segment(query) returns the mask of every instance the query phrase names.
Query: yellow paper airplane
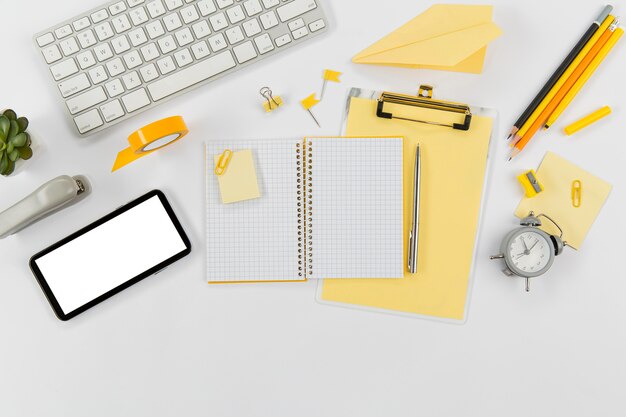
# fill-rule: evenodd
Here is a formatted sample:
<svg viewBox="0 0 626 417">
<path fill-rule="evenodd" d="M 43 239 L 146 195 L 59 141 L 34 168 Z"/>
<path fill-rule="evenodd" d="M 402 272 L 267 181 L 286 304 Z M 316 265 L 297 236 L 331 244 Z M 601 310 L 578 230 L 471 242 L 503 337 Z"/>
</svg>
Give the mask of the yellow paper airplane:
<svg viewBox="0 0 626 417">
<path fill-rule="evenodd" d="M 474 73 L 482 72 L 487 45 L 503 33 L 492 20 L 493 6 L 461 5 L 448 5 L 442 4 L 433 6 L 423 13 L 356 55 L 352 61 L 356 63 L 380 65 Z"/>
</svg>

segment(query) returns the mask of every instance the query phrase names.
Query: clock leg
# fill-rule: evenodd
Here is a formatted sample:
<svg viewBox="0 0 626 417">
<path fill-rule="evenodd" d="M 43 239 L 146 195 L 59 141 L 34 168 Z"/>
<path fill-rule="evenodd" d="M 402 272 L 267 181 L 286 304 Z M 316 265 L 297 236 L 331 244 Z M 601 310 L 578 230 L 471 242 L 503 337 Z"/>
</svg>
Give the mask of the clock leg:
<svg viewBox="0 0 626 417">
<path fill-rule="evenodd" d="M 526 280 L 526 284 L 525 288 L 526 292 L 529 292 L 530 290 L 530 280 L 527 276 Z"/>
</svg>

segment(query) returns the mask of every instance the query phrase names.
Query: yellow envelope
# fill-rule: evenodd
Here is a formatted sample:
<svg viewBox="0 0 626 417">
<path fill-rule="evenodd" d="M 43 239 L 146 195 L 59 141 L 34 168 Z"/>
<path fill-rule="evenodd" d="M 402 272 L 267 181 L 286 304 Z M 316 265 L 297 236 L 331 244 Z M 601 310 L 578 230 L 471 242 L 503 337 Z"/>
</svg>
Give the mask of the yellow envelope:
<svg viewBox="0 0 626 417">
<path fill-rule="evenodd" d="M 613 188 L 610 184 L 582 169 L 552 152 L 548 152 L 537 171 L 537 177 L 544 187 L 544 191 L 533 198 L 523 198 L 515 212 L 516 216 L 523 218 L 533 211 L 537 214 L 546 214 L 556 221 L 563 230 L 563 238 L 573 249 L 579 249 L 592 225 Z M 582 182 L 582 199 L 579 208 L 574 207 L 572 203 L 572 184 L 576 179 Z M 559 231 L 548 221 L 542 219 L 542 229 L 551 234 L 559 235 Z"/>
<path fill-rule="evenodd" d="M 493 6 L 439 4 L 434 6 L 361 52 L 352 59 L 354 63 L 382 65 L 473 73 L 482 73 L 487 45 L 502 34 L 500 28 L 492 22 Z"/>
<path fill-rule="evenodd" d="M 217 176 L 219 185 L 222 202 L 225 204 L 248 200 L 260 197 L 257 176 L 252 151 L 250 150 L 244 150 L 242 151 L 234 152 L 231 159 L 222 175 Z M 221 155 L 214 155 L 214 163 L 217 164 Z"/>
</svg>

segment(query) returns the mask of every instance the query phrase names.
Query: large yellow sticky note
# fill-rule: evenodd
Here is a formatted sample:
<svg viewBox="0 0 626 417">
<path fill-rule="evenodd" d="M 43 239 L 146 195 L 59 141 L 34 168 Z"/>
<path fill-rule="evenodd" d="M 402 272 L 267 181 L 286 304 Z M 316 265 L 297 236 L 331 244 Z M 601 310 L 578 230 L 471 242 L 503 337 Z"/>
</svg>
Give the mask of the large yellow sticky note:
<svg viewBox="0 0 626 417">
<path fill-rule="evenodd" d="M 516 216 L 523 218 L 533 211 L 537 214 L 544 214 L 552 218 L 564 230 L 563 239 L 570 246 L 576 249 L 580 248 L 588 232 L 613 188 L 610 184 L 582 169 L 552 152 L 547 152 L 537 172 L 537 177 L 544 187 L 544 191 L 533 198 L 524 198 L 520 203 L 515 212 Z M 582 185 L 582 198 L 580 207 L 574 207 L 572 200 L 572 182 L 578 179 Z M 559 235 L 559 230 L 549 222 L 544 220 L 542 229 L 551 234 Z"/>
<path fill-rule="evenodd" d="M 404 184 L 404 263 L 407 264 L 407 244 L 411 224 L 415 149 L 419 142 L 421 151 L 421 193 L 417 272 L 411 275 L 406 269 L 404 278 L 399 280 L 377 279 L 362 279 L 324 280 L 319 295 L 321 301 L 457 320 L 463 320 L 477 234 L 489 146 L 493 119 L 474 115 L 469 132 L 401 120 L 393 120 L 375 117 L 377 101 L 352 97 L 347 122 L 347 136 L 404 136 L 403 180 Z M 422 109 L 420 113 L 409 114 L 406 107 L 386 102 L 384 110 L 407 117 L 430 120 L 446 117 L 446 113 Z"/>
<path fill-rule="evenodd" d="M 359 53 L 352 59 L 355 63 L 453 71 L 473 73 L 482 72 L 487 45 L 502 34 L 500 28 L 492 21 L 493 7 L 488 5 L 461 5 L 439 4 L 433 6 L 421 14 Z"/>
<path fill-rule="evenodd" d="M 234 152 L 231 159 L 222 175 L 217 176 L 219 185 L 222 202 L 226 204 L 252 199 L 260 197 L 260 194 L 252 150 L 244 150 L 242 151 Z M 217 164 L 221 155 L 214 155 L 214 163 Z"/>
</svg>

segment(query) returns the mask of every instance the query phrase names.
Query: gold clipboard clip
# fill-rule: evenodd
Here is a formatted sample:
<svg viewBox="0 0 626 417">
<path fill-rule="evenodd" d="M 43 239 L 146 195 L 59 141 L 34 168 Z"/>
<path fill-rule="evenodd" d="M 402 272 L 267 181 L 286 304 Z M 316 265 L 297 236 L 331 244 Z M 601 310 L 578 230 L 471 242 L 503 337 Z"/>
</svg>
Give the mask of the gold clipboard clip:
<svg viewBox="0 0 626 417">
<path fill-rule="evenodd" d="M 420 85 L 418 95 L 414 96 L 387 92 L 382 92 L 378 100 L 376 115 L 381 118 L 404 120 L 433 125 L 439 126 L 450 127 L 457 130 L 465 131 L 469 130 L 472 118 L 472 114 L 469 106 L 464 104 L 433 99 L 433 87 L 428 85 Z M 400 117 L 384 111 L 384 103 L 389 103 L 437 110 L 462 114 L 465 117 L 463 123 L 454 123 L 450 124 L 424 120 Z"/>
</svg>

